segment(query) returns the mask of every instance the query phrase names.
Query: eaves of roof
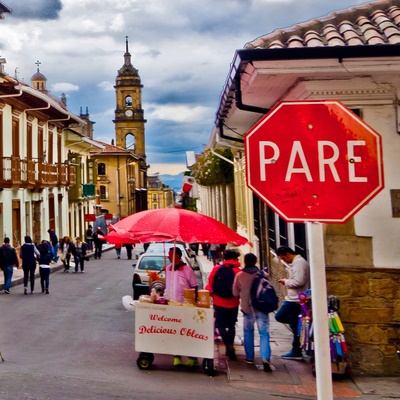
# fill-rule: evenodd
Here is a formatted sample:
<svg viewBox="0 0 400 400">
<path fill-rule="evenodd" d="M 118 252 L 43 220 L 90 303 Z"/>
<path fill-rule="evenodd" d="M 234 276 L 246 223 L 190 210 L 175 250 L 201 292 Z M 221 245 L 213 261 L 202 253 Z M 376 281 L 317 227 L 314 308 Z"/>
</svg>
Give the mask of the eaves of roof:
<svg viewBox="0 0 400 400">
<path fill-rule="evenodd" d="M 216 140 L 216 131 L 220 131 L 232 107 L 265 114 L 268 110 L 249 105 L 241 104 L 241 97 L 240 78 L 250 65 L 253 70 L 260 61 L 264 65 L 270 61 L 295 62 L 302 60 L 316 60 L 315 65 L 318 66 L 318 60 L 334 59 L 340 63 L 344 60 L 355 59 L 393 59 L 400 60 L 400 0 L 377 0 L 363 5 L 332 13 L 324 17 L 316 19 L 282 30 L 275 31 L 270 34 L 262 36 L 246 44 L 244 49 L 236 50 L 231 66 L 221 97 L 215 120 L 215 127 L 212 133 L 211 142 Z M 235 142 L 242 142 L 242 138 L 234 134 L 231 138 Z"/>
<path fill-rule="evenodd" d="M 0 3 L 0 19 L 4 19 L 3 13 L 12 13 L 12 10 L 6 6 L 1 2 Z"/>
</svg>

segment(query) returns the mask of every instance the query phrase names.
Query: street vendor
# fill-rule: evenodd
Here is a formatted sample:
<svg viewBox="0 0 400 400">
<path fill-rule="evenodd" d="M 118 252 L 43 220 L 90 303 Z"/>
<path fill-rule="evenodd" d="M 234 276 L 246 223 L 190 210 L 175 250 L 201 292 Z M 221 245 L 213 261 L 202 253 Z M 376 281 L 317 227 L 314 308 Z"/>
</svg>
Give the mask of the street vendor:
<svg viewBox="0 0 400 400">
<path fill-rule="evenodd" d="M 184 289 L 194 288 L 196 291 L 196 299 L 197 297 L 197 290 L 198 288 L 197 279 L 193 269 L 182 261 L 182 252 L 180 248 L 176 247 L 173 247 L 169 249 L 168 257 L 171 263 L 166 269 L 166 286 L 164 294 L 164 297 L 175 302 L 182 303 L 184 302 Z M 183 365 L 193 367 L 198 365 L 198 361 L 196 357 L 189 357 L 187 361 Z M 178 366 L 182 365 L 181 356 L 175 354 L 174 359 L 174 366 Z"/>
<path fill-rule="evenodd" d="M 197 279 L 193 269 L 182 261 L 182 252 L 180 248 L 176 247 L 173 247 L 169 249 L 168 257 L 171 263 L 166 269 L 166 287 L 164 295 L 167 299 L 175 302 L 182 303 L 184 302 L 184 289 L 189 289 L 193 288 L 197 291 L 198 287 Z M 174 271 L 172 271 L 172 267 L 174 267 Z M 197 299 L 197 293 L 196 294 Z"/>
</svg>

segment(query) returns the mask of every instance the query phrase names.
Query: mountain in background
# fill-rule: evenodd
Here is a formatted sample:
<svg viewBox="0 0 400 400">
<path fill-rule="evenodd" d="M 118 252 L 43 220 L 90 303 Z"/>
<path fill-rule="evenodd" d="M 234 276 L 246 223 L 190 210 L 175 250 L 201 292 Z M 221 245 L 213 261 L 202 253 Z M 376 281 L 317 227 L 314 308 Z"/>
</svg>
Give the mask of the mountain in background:
<svg viewBox="0 0 400 400">
<path fill-rule="evenodd" d="M 162 183 L 168 186 L 174 190 L 174 191 L 178 191 L 182 189 L 183 179 L 183 173 L 181 173 L 177 175 L 164 174 L 160 174 L 159 177 Z"/>
</svg>

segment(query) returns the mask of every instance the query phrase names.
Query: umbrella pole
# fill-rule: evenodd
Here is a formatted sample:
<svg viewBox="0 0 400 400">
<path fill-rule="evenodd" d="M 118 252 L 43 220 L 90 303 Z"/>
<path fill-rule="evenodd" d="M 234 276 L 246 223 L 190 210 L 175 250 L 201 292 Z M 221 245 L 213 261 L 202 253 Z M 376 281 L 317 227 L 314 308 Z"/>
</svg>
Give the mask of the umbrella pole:
<svg viewBox="0 0 400 400">
<path fill-rule="evenodd" d="M 175 263 L 176 245 L 176 240 L 174 240 L 174 244 L 172 262 L 171 276 L 170 295 L 170 299 L 175 302 L 178 300 L 176 298 L 175 300 L 174 291 L 174 285 Z"/>
</svg>

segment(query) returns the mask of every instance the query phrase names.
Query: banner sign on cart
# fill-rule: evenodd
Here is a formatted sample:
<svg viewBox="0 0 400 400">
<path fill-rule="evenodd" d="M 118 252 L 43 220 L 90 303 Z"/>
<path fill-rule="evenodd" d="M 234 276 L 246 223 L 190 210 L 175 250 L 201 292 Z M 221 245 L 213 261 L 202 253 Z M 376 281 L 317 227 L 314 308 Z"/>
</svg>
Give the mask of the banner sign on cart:
<svg viewBox="0 0 400 400">
<path fill-rule="evenodd" d="M 135 351 L 140 352 L 144 352 L 187 356 L 214 359 L 214 322 L 213 309 L 181 306 L 171 306 L 143 303 L 139 303 L 135 310 Z"/>
</svg>

